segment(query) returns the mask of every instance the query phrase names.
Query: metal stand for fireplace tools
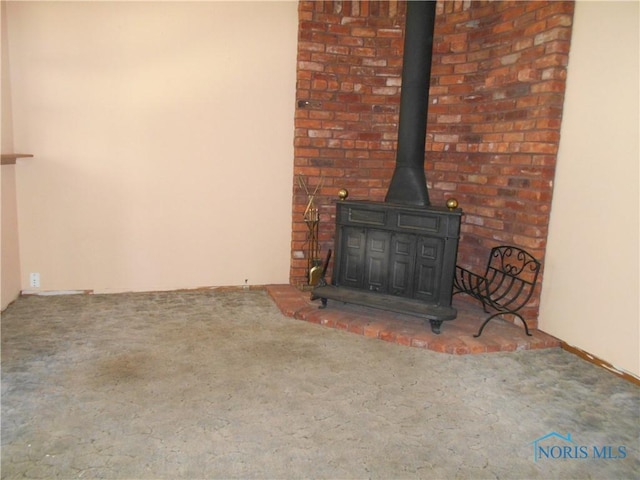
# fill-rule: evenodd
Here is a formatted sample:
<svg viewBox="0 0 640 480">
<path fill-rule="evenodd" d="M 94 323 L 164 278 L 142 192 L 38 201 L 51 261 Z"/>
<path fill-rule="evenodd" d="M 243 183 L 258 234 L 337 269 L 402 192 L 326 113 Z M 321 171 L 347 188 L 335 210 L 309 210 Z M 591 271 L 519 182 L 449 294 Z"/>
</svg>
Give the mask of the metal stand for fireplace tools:
<svg viewBox="0 0 640 480">
<path fill-rule="evenodd" d="M 304 221 L 308 229 L 308 247 L 307 251 L 308 267 L 308 283 L 312 286 L 316 285 L 322 276 L 321 261 L 319 257 L 319 211 L 315 204 L 315 197 L 323 182 L 322 177 L 312 194 L 301 175 L 298 179 L 300 187 L 304 189 L 308 199 L 308 202 L 303 215 Z"/>
<path fill-rule="evenodd" d="M 318 233 L 319 231 L 319 213 L 318 209 L 311 209 L 305 217 L 305 222 L 308 229 L 308 277 L 309 285 L 316 285 L 321 275 L 319 253 Z"/>
</svg>

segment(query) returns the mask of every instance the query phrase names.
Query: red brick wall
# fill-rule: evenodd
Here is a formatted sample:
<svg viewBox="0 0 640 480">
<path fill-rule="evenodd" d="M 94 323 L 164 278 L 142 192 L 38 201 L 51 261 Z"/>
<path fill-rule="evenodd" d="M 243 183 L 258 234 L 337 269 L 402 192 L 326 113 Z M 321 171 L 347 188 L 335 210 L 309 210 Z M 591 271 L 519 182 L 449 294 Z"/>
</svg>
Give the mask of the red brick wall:
<svg viewBox="0 0 640 480">
<path fill-rule="evenodd" d="M 485 262 L 489 248 L 502 243 L 519 245 L 543 260 L 545 248 L 561 120 L 574 2 L 438 1 L 429 106 L 425 168 L 431 203 L 438 206 L 455 196 L 464 212 L 458 263 L 478 270 Z M 402 1 L 304 2 L 299 3 L 299 33 L 297 83 L 297 101 L 309 101 L 309 105 L 296 111 L 294 172 L 314 187 L 323 179 L 317 200 L 321 212 L 320 237 L 323 256 L 332 245 L 334 206 L 339 188 L 348 188 L 351 199 L 383 201 L 393 170 L 395 159 L 406 2 Z M 307 228 L 301 218 L 307 198 L 294 181 L 291 283 L 300 286 L 306 283 L 306 248 Z M 529 315 L 537 316 L 538 296 L 532 301 Z"/>
</svg>

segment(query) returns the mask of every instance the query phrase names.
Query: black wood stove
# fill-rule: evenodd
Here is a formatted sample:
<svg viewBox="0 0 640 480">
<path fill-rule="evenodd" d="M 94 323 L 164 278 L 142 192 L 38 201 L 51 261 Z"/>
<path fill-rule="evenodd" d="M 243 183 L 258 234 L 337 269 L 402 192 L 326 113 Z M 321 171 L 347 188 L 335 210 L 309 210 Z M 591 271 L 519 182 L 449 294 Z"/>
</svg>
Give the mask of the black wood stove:
<svg viewBox="0 0 640 480">
<path fill-rule="evenodd" d="M 312 298 L 321 298 L 323 308 L 329 299 L 414 315 L 429 321 L 434 332 L 439 334 L 442 322 L 456 318 L 457 312 L 451 305 L 452 291 L 462 211 L 451 204 L 452 208 L 430 206 L 424 167 L 428 101 L 436 2 L 409 1 L 407 10 L 396 167 L 384 202 L 354 201 L 339 201 L 336 206 L 335 260 L 331 284 L 327 284 L 323 278 L 313 290 Z"/>
</svg>

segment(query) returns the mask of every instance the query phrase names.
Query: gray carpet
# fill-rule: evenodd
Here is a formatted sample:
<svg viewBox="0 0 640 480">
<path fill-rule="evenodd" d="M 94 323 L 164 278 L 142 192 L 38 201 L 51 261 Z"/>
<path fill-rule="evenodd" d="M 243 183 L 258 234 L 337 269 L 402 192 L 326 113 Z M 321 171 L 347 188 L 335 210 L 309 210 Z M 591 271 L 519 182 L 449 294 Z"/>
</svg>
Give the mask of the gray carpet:
<svg viewBox="0 0 640 480">
<path fill-rule="evenodd" d="M 284 317 L 263 291 L 198 291 L 182 292 L 20 298 L 2 314 L 2 478 L 204 479 L 209 478 L 546 478 L 637 478 L 640 467 L 640 388 L 559 349 L 458 356 L 405 347 Z"/>
</svg>

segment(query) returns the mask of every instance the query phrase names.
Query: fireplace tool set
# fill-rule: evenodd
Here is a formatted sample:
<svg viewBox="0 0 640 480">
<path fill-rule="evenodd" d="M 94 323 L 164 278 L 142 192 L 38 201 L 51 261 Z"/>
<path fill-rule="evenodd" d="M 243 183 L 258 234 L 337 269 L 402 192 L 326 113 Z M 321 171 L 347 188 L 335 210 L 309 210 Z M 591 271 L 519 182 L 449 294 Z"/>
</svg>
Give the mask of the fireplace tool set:
<svg viewBox="0 0 640 480">
<path fill-rule="evenodd" d="M 313 191 L 311 192 L 303 177 L 298 175 L 298 182 L 300 187 L 305 191 L 308 201 L 303 215 L 304 221 L 307 226 L 308 230 L 307 258 L 308 262 L 308 283 L 313 286 L 317 284 L 322 275 L 322 271 L 320 255 L 319 240 L 319 210 L 315 204 L 315 198 L 323 183 L 323 179 L 321 176 L 320 181 Z"/>
</svg>

